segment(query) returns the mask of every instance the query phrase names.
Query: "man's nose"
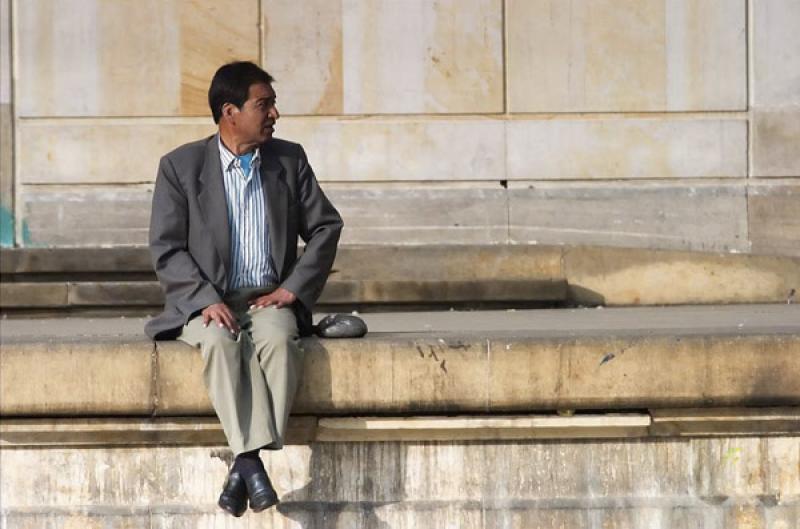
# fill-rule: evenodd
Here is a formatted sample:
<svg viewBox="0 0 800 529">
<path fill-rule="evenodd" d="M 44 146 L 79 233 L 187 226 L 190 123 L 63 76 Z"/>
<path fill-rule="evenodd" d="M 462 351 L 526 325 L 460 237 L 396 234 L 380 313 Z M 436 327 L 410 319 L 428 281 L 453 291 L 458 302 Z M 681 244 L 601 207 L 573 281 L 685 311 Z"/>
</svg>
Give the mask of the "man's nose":
<svg viewBox="0 0 800 529">
<path fill-rule="evenodd" d="M 272 106 L 270 110 L 270 117 L 274 120 L 278 120 L 280 116 L 280 114 L 277 108 L 277 106 Z"/>
</svg>

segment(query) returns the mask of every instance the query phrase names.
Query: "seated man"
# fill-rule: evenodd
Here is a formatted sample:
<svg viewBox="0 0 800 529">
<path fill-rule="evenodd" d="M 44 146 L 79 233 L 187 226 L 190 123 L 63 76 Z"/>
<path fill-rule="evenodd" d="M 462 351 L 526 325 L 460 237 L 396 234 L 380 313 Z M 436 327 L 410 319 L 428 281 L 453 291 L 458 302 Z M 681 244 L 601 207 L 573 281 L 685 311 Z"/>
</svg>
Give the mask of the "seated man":
<svg viewBox="0 0 800 529">
<path fill-rule="evenodd" d="M 333 263 L 343 222 L 320 188 L 301 145 L 271 137 L 278 114 L 272 76 L 251 62 L 238 62 L 222 66 L 213 77 L 209 91 L 209 105 L 219 132 L 213 136 L 181 146 L 161 159 L 154 190 L 150 231 L 150 245 L 154 267 L 166 296 L 165 310 L 146 324 L 146 332 L 152 339 L 179 339 L 200 349 L 204 363 L 204 381 L 235 459 L 222 490 L 218 505 L 235 516 L 241 516 L 249 505 L 256 513 L 279 502 L 258 454 L 260 449 L 282 449 L 287 420 L 304 362 L 298 336 L 311 334 L 311 310 L 322 290 Z M 297 259 L 297 236 L 306 242 L 305 252 Z"/>
</svg>

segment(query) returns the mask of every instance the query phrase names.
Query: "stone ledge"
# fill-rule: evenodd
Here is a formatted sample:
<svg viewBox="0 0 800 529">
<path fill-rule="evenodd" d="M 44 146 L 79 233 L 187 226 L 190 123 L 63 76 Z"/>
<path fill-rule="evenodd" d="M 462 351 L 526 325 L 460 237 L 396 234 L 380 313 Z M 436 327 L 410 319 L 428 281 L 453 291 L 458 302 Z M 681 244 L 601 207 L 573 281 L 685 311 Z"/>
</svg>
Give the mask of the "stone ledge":
<svg viewBox="0 0 800 529">
<path fill-rule="evenodd" d="M 583 246 L 502 245 L 494 246 L 342 246 L 320 303 L 334 304 L 449 303 L 540 301 L 609 306 L 682 304 L 785 303 L 800 287 L 800 258 L 765 255 L 730 254 Z M 158 304 L 162 298 L 154 279 L 145 247 L 109 248 L 3 249 L 0 269 L 3 275 L 1 308 L 5 310 L 41 307 L 109 306 L 130 303 L 130 307 Z"/>
<path fill-rule="evenodd" d="M 563 302 L 567 295 L 567 286 L 564 280 L 513 280 L 491 279 L 479 281 L 454 280 L 415 281 L 393 280 L 344 280 L 332 279 L 327 284 L 318 302 L 323 305 L 396 304 L 430 302 L 435 300 L 436 304 L 483 302 Z M 163 292 L 157 281 L 127 281 L 81 282 L 68 281 L 64 282 L 20 282 L 0 284 L 1 308 L 6 309 L 104 307 L 160 307 L 164 302 Z"/>
<path fill-rule="evenodd" d="M 320 418 L 308 416 L 291 416 L 287 430 L 286 444 L 308 444 L 313 442 L 450 441 L 495 441 L 561 439 L 612 439 L 617 438 L 793 435 L 800 432 L 800 407 L 790 408 L 717 408 L 652 410 L 647 413 L 512 416 L 390 417 L 364 417 Z M 138 419 L 114 418 L 88 419 L 5 419 L 0 422 L 0 448 L 45 447 L 180 446 L 225 445 L 226 441 L 221 426 L 215 417 Z"/>
<path fill-rule="evenodd" d="M 659 408 L 732 406 L 800 406 L 800 332 L 791 329 L 765 334 L 738 328 L 714 333 L 632 332 L 619 329 L 611 334 L 544 336 L 529 332 L 439 333 L 373 334 L 362 340 L 305 340 L 306 366 L 293 410 L 297 414 L 321 416 L 387 414 L 411 414 L 530 413 L 534 410 L 578 409 L 629 410 Z M 78 336 L 72 340 L 4 343 L 0 357 L 0 413 L 6 417 L 107 416 L 201 416 L 214 414 L 202 381 L 202 362 L 199 353 L 182 343 L 116 339 L 112 337 L 83 339 Z"/>
</svg>

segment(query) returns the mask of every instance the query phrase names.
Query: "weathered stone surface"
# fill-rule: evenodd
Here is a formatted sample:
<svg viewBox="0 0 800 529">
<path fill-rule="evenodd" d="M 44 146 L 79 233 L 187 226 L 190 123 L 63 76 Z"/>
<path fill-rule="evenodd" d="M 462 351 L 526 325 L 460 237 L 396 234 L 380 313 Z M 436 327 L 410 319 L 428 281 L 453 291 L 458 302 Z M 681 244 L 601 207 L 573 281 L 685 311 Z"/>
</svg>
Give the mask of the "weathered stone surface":
<svg viewBox="0 0 800 529">
<path fill-rule="evenodd" d="M 785 303 L 793 289 L 800 291 L 800 260 L 778 257 L 667 251 L 634 251 L 627 249 L 589 247 L 565 248 L 564 257 L 564 273 L 570 286 L 570 298 L 579 304 L 632 305 L 694 304 L 755 302 L 774 303 Z"/>
<path fill-rule="evenodd" d="M 468 409 L 479 410 L 487 410 L 489 386 L 483 382 L 488 379 L 489 360 L 487 342 L 476 337 L 471 337 L 464 339 L 433 339 L 405 340 L 396 342 L 389 347 L 392 352 L 392 382 L 391 387 L 392 399 L 400 409 L 409 407 L 424 410 L 448 409 L 454 407 L 460 400 Z M 470 388 L 467 393 L 462 392 L 466 388 Z"/>
<path fill-rule="evenodd" d="M 752 3 L 753 15 L 753 67 L 753 87 L 752 102 L 757 107 L 767 107 L 800 105 L 800 33 L 796 30 L 800 23 L 800 4 L 793 0 L 757 0 Z"/>
<path fill-rule="evenodd" d="M 800 432 L 800 408 L 738 408 L 734 409 L 718 408 L 701 408 L 699 409 L 663 409 L 651 410 L 652 424 L 648 433 L 658 436 L 745 435 L 774 434 Z"/>
<path fill-rule="evenodd" d="M 768 529 L 765 522 L 763 507 L 755 505 L 738 505 L 726 509 L 725 516 L 725 527 L 733 529 Z"/>
<path fill-rule="evenodd" d="M 217 67 L 232 60 L 259 60 L 258 0 L 236 0 L 222 5 L 209 0 L 176 1 L 143 3 L 134 1 L 116 2 L 61 0 L 34 0 L 20 3 L 17 15 L 18 112 L 22 116 L 131 116 L 208 115 L 207 96 L 208 83 Z M 232 19 L 225 17 L 225 13 L 237 13 L 239 17 Z"/>
<path fill-rule="evenodd" d="M 68 284 L 68 304 L 74 306 L 98 306 L 117 305 L 123 303 L 130 306 L 147 306 L 162 305 L 164 301 L 164 296 L 158 283 L 128 281 L 130 282 L 85 282 Z"/>
<path fill-rule="evenodd" d="M 170 416 L 193 415 L 213 413 L 213 408 L 209 399 L 203 378 L 203 363 L 200 351 L 181 342 L 156 342 L 157 357 L 156 402 L 156 414 Z"/>
<path fill-rule="evenodd" d="M 327 340 L 304 343 L 305 355 L 304 375 L 301 379 L 293 409 L 293 413 L 310 414 L 321 408 L 327 409 L 334 413 L 340 413 L 367 402 L 372 411 L 379 409 L 397 409 L 397 404 L 392 391 L 394 358 L 391 342 L 372 343 L 368 340 Z M 370 384 L 362 384 L 363 380 L 371 380 Z"/>
<path fill-rule="evenodd" d="M 309 0 L 299 3 L 288 0 L 261 0 L 261 11 L 264 25 L 263 48 L 266 68 L 276 79 L 275 88 L 279 97 L 278 106 L 283 115 L 298 114 L 341 114 L 344 108 L 343 35 L 342 3 L 322 0 Z M 309 31 L 308 27 L 313 27 L 315 31 Z"/>
<path fill-rule="evenodd" d="M 31 274 L 64 273 L 73 275 L 77 273 L 145 273 L 152 272 L 152 267 L 149 249 L 146 245 L 136 247 L 102 248 L 18 248 L 2 250 L 2 260 L 0 260 L 0 274 Z"/>
<path fill-rule="evenodd" d="M 793 505 L 783 505 L 772 507 L 768 507 L 764 509 L 764 515 L 766 523 L 766 527 L 770 528 L 785 529 L 796 529 L 800 528 L 800 503 Z"/>
<path fill-rule="evenodd" d="M 24 188 L 20 198 L 23 205 L 24 218 L 29 230 L 28 245 L 60 246 L 141 245 L 147 243 L 152 196 L 152 192 L 146 189 L 121 187 L 111 188 L 88 188 L 77 190 L 58 188 L 46 190 L 39 187 L 31 188 Z"/>
<path fill-rule="evenodd" d="M 195 120 L 142 120 L 104 119 L 97 120 L 22 120 L 18 128 L 19 162 L 17 172 L 19 182 L 29 184 L 130 184 L 151 183 L 155 181 L 160 157 L 182 144 L 209 136 L 216 131 L 211 119 Z M 59 137 L 59 142 L 52 141 L 53 137 Z"/>
<path fill-rule="evenodd" d="M 473 117 L 429 119 L 421 118 L 378 118 L 337 120 L 332 118 L 282 118 L 277 124 L 277 135 L 303 144 L 318 178 L 323 181 L 357 182 L 398 181 L 500 180 L 504 178 L 504 124 L 503 120 Z"/>
<path fill-rule="evenodd" d="M 12 103 L 11 84 L 11 12 L 10 8 L 11 4 L 10 0 L 0 0 L 0 42 L 3 46 L 0 50 L 0 104 L 8 104 Z"/>
<path fill-rule="evenodd" d="M 784 497 L 800 497 L 800 453 L 797 444 L 796 439 L 781 437 L 777 437 L 766 440 L 770 471 L 766 479 L 766 488 L 772 495 L 779 490 Z M 800 516 L 794 519 L 800 522 Z"/>
<path fill-rule="evenodd" d="M 11 88 L 11 13 L 9 0 L 0 0 L 0 247 L 13 246 L 15 238 L 13 189 L 14 185 L 13 166 L 13 110 Z"/>
<path fill-rule="evenodd" d="M 746 462 L 725 457 L 731 447 L 768 447 L 775 438 L 714 438 L 700 440 L 545 442 L 402 443 L 318 443 L 262 453 L 265 465 L 282 500 L 279 507 L 256 516 L 249 514 L 236 522 L 236 527 L 285 527 L 311 529 L 347 527 L 474 527 L 478 528 L 579 527 L 590 526 L 635 529 L 666 527 L 671 529 L 796 528 L 797 497 L 782 487 L 762 495 L 758 488 L 741 488 L 736 496 L 706 496 L 706 490 L 694 488 L 692 476 L 695 472 L 727 475 L 736 481 L 746 474 L 730 467 Z M 116 516 L 149 516 L 157 528 L 216 527 L 231 522 L 214 504 L 231 456 L 221 447 L 164 447 L 140 449 L 20 449 L 0 451 L 5 475 L 0 488 L 3 497 L 5 524 L 24 516 L 95 519 L 109 516 L 108 527 Z M 796 464 L 793 460 L 767 457 L 758 464 L 758 472 L 765 476 Z M 798 452 L 800 437 L 781 438 L 782 443 Z M 35 486 L 39 492 L 35 497 L 26 492 Z M 782 498 L 778 504 L 771 503 L 769 496 Z"/>
<path fill-rule="evenodd" d="M 298 414 L 344 414 L 508 412 L 555 409 L 627 409 L 710 406 L 794 406 L 800 402 L 800 381 L 796 359 L 800 351 L 800 339 L 786 330 L 771 335 L 753 334 L 742 328 L 719 333 L 645 333 L 626 335 L 621 328 L 610 337 L 589 333 L 552 337 L 526 336 L 524 332 L 498 333 L 488 341 L 479 334 L 431 333 L 414 335 L 381 333 L 355 340 L 307 340 L 302 343 L 306 351 L 304 372 L 293 411 Z M 71 413 L 90 415 L 161 415 L 212 414 L 201 378 L 202 358 L 182 343 L 158 344 L 156 370 L 151 374 L 151 363 L 156 362 L 152 343 L 97 337 L 67 341 L 41 342 L 23 337 L 4 342 L 2 358 L 3 393 L 2 412 L 13 416 Z M 51 391 L 50 379 L 75 381 Z M 53 375 L 41 375 L 44 364 Z M 93 373 L 87 386 L 85 372 Z"/>
<path fill-rule="evenodd" d="M 328 282 L 318 302 L 322 304 L 384 303 L 440 304 L 453 303 L 496 302 L 530 302 L 564 301 L 567 297 L 567 286 L 565 281 L 551 280 L 528 281 L 522 280 L 483 280 L 393 281 L 389 280 L 341 281 L 333 280 Z"/>
<path fill-rule="evenodd" d="M 450 245 L 421 245 L 417 246 L 344 246 L 339 248 L 331 277 L 335 280 L 357 280 L 361 279 L 390 280 L 451 280 L 478 281 L 488 278 L 501 278 L 509 280 L 535 280 L 564 279 L 561 267 L 562 248 L 550 246 Z"/>
<path fill-rule="evenodd" d="M 696 493 L 702 497 L 723 499 L 729 497 L 736 497 L 765 495 L 771 492 L 768 485 L 769 472 L 762 463 L 762 458 L 769 460 L 769 441 L 755 437 L 721 439 L 714 442 L 708 439 L 691 439 L 692 449 L 695 455 L 694 477 Z"/>
<path fill-rule="evenodd" d="M 510 183 L 509 196 L 510 239 L 515 243 L 582 244 L 712 251 L 748 251 L 745 186 L 739 183 L 680 181 L 676 182 L 600 183 L 539 183 L 527 185 Z"/>
<path fill-rule="evenodd" d="M 2 520 L 3 526 L 9 529 L 126 529 L 151 529 L 151 516 L 145 512 L 128 514 L 103 512 L 102 508 L 99 512 L 83 513 L 77 508 L 74 512 L 50 512 L 18 513 L 14 512 L 3 515 Z"/>
<path fill-rule="evenodd" d="M 392 187 L 366 186 L 361 188 L 328 186 L 325 191 L 342 215 L 346 226 L 342 233 L 341 242 L 345 244 L 374 244 L 381 245 L 414 244 L 482 244 L 505 243 L 507 238 L 506 190 L 498 186 L 494 188 L 482 188 Z"/>
<path fill-rule="evenodd" d="M 766 182 L 752 181 L 748 186 L 748 202 L 749 236 L 753 251 L 761 253 L 770 253 L 800 257 L 800 179 L 773 181 Z"/>
<path fill-rule="evenodd" d="M 509 104 L 511 112 L 543 112 L 737 110 L 746 108 L 746 5 L 744 1 L 715 0 L 702 2 L 687 0 L 664 2 L 655 0 L 639 1 L 563 2 L 559 0 L 513 0 L 507 3 Z"/>
<path fill-rule="evenodd" d="M 83 344 L 79 339 L 71 342 L 29 344 L 4 341 L 0 361 L 0 415 L 24 415 L 148 415 L 153 411 L 152 392 L 153 343 L 145 340 L 134 342 L 97 341 Z"/>
<path fill-rule="evenodd" d="M 143 418 L 131 419 L 127 418 L 79 419 L 72 418 L 56 419 L 4 419 L 0 424 L 0 448 L 57 447 L 61 448 L 82 447 L 95 447 L 194 446 L 225 445 L 226 441 L 223 430 L 216 416 L 202 417 L 193 417 Z M 317 439 L 317 417 L 291 416 L 288 422 L 285 440 L 286 444 L 307 444 Z M 351 440 L 359 441 L 367 439 L 366 431 Z"/>
<path fill-rule="evenodd" d="M 5 247 L 13 246 L 15 239 L 14 185 L 13 166 L 13 146 L 12 142 L 13 132 L 12 105 L 0 102 L 0 246 Z"/>
<path fill-rule="evenodd" d="M 481 417 L 460 416 L 454 417 L 381 417 L 321 418 L 317 427 L 315 440 L 327 442 L 358 441 L 428 441 L 435 440 L 450 441 L 539 439 L 643 437 L 647 435 L 651 417 L 644 414 L 621 414 L 565 417 L 555 416 L 503 416 Z"/>
<path fill-rule="evenodd" d="M 284 113 L 296 114 L 477 113 L 498 113 L 503 111 L 503 36 L 502 3 L 494 0 L 445 0 L 433 3 L 420 0 L 394 2 L 385 0 L 332 2 L 316 0 L 298 5 L 287 0 L 262 0 L 265 62 L 279 81 L 277 88 L 286 92 L 286 104 L 281 103 Z"/>
<path fill-rule="evenodd" d="M 0 298 L 2 298 L 2 307 L 9 307 L 28 308 L 41 307 L 62 307 L 67 304 L 68 296 L 68 284 L 63 282 L 57 283 L 7 283 L 0 283 Z"/>
<path fill-rule="evenodd" d="M 644 337 L 634 341 L 627 339 L 570 340 L 525 342 L 511 338 L 490 340 L 489 397 L 489 410 L 518 411 L 534 405 L 541 409 L 623 408 L 622 402 L 636 402 L 645 407 L 691 407 L 690 399 L 707 405 L 726 406 L 745 397 L 753 400 L 751 405 L 797 405 L 800 382 L 791 379 L 783 368 L 776 368 L 777 355 L 781 355 L 791 364 L 797 362 L 788 359 L 800 352 L 800 340 L 788 337 L 772 339 L 765 336 L 696 337 Z M 680 365 L 680 376 L 666 377 L 665 373 L 675 370 Z"/>
<path fill-rule="evenodd" d="M 503 280 L 485 278 L 476 280 L 449 281 L 445 280 L 425 281 L 357 280 L 332 280 L 327 283 L 317 304 L 364 304 L 397 303 L 434 304 L 496 302 L 544 302 L 563 301 L 567 299 L 567 283 L 562 280 Z M 163 290 L 157 281 L 58 282 L 48 281 L 39 283 L 16 283 L 2 284 L 2 297 L 0 307 L 7 309 L 34 307 L 64 308 L 69 307 L 156 307 L 164 304 Z"/>
<path fill-rule="evenodd" d="M 777 110 L 756 110 L 753 114 L 753 138 L 752 142 L 753 158 L 752 176 L 763 177 L 795 177 L 800 176 L 800 157 L 796 146 L 800 143 L 800 109 L 794 107 Z"/>
<path fill-rule="evenodd" d="M 500 120 L 472 118 L 428 119 L 387 119 L 340 120 L 320 118 L 281 118 L 276 125 L 278 136 L 303 145 L 320 181 L 395 181 L 500 180 L 504 178 L 504 122 Z M 25 120 L 19 126 L 20 164 L 17 172 L 23 183 L 50 184 L 81 183 L 149 183 L 155 180 L 159 158 L 177 146 L 213 134 L 215 129 L 210 119 L 169 119 L 147 120 L 104 119 L 100 120 Z M 105 147 L 99 153 L 96 147 L 99 143 Z M 51 142 L 55 134 L 60 138 L 59 142 Z"/>
<path fill-rule="evenodd" d="M 573 179 L 685 178 L 694 177 L 744 177 L 747 173 L 747 122 L 740 119 L 712 119 L 706 120 L 688 119 L 598 118 L 594 119 L 544 120 L 517 119 L 506 122 L 507 142 L 507 176 L 508 180 Z"/>
</svg>

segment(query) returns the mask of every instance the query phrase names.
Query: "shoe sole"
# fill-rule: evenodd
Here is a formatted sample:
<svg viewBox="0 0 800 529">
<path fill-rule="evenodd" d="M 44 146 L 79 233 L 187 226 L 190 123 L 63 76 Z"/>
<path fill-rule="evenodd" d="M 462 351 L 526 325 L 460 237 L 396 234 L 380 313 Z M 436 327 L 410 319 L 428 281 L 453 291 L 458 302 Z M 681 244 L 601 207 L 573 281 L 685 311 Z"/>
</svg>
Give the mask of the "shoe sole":
<svg viewBox="0 0 800 529">
<path fill-rule="evenodd" d="M 240 512 L 233 511 L 232 509 L 225 505 L 218 502 L 218 506 L 227 513 L 237 518 L 243 516 L 246 511 L 246 508 Z"/>
<path fill-rule="evenodd" d="M 265 504 L 266 505 L 253 506 L 252 502 L 250 502 L 250 506 L 251 510 L 255 513 L 259 513 L 280 503 L 280 500 L 275 496 L 274 501 L 270 500 L 271 501 Z"/>
</svg>

